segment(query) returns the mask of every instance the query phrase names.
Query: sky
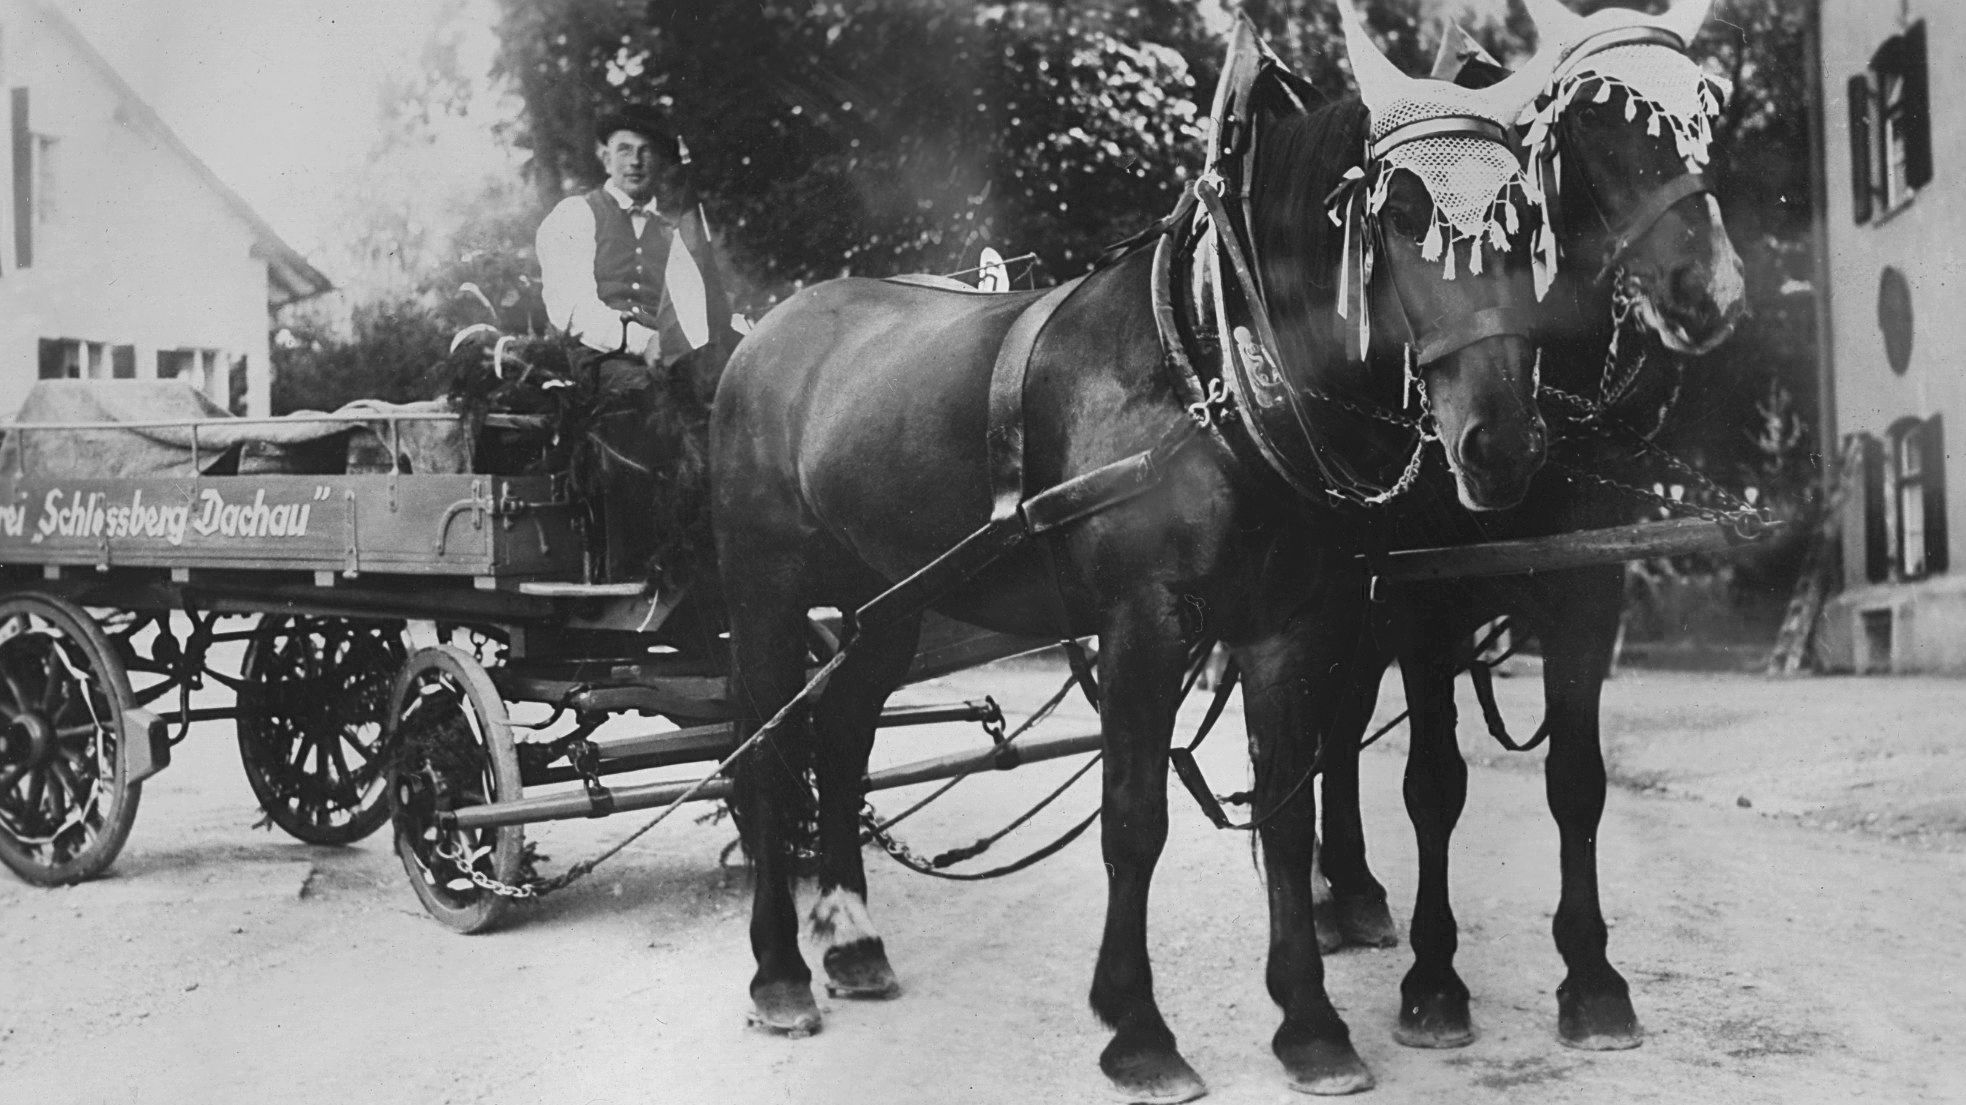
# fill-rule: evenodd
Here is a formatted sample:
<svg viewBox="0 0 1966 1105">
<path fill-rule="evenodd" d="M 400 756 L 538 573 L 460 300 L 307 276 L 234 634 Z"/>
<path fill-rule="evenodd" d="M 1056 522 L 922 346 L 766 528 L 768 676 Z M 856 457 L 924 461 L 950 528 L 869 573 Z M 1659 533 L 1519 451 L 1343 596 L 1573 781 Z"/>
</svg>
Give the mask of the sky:
<svg viewBox="0 0 1966 1105">
<path fill-rule="evenodd" d="M 202 159 L 297 249 L 313 258 L 334 241 L 344 186 L 366 159 L 379 134 L 378 94 L 386 77 L 415 70 L 417 57 L 448 0 L 52 0 Z M 496 111 L 452 123 L 443 132 L 447 169 L 467 181 L 492 171 L 516 171 L 516 162 L 491 136 Z M 492 17 L 487 0 L 465 0 L 467 26 L 480 28 L 466 40 L 467 71 L 480 74 L 489 67 Z"/>
</svg>

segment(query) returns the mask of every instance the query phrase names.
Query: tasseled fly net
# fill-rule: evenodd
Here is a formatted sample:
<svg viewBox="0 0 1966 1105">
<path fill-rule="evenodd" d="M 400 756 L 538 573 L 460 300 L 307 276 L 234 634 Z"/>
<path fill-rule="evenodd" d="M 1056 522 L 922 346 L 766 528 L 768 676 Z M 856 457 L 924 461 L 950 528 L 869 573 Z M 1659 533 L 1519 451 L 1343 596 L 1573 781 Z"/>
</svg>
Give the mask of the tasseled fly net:
<svg viewBox="0 0 1966 1105">
<path fill-rule="evenodd" d="M 1562 171 L 1557 123 L 1565 109 L 1595 82 L 1589 103 L 1606 104 L 1617 91 L 1624 93 L 1625 119 L 1635 122 L 1644 112 L 1648 134 L 1659 138 L 1669 129 L 1689 171 L 1697 171 L 1708 162 L 1714 122 L 1732 88 L 1725 79 L 1708 73 L 1682 52 L 1656 43 L 1634 43 L 1591 54 L 1560 74 L 1549 92 L 1527 110 L 1522 119 L 1531 186 L 1539 202 L 1545 199 L 1544 190 L 1560 187 Z M 1547 222 L 1537 232 L 1534 244 L 1539 296 L 1544 291 L 1557 266 L 1556 229 Z"/>
</svg>

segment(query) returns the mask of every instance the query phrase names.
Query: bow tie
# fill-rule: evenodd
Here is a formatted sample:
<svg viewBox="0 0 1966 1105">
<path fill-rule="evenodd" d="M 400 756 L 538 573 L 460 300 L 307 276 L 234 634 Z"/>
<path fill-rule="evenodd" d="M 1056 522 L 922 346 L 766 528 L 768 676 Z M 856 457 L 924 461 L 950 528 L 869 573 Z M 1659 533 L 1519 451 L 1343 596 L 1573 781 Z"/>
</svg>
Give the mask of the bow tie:
<svg viewBox="0 0 1966 1105">
<path fill-rule="evenodd" d="M 632 218 L 639 217 L 658 219 L 662 217 L 655 207 L 651 206 L 624 208 L 623 212 Z"/>
</svg>

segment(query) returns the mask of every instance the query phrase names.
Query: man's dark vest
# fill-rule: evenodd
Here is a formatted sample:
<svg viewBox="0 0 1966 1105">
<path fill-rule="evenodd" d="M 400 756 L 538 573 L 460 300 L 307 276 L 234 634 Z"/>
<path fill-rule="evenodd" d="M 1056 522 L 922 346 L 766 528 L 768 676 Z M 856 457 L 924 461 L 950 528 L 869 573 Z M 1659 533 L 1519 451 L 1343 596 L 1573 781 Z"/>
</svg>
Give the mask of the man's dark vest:
<svg viewBox="0 0 1966 1105">
<path fill-rule="evenodd" d="M 679 232 L 704 282 L 706 314 L 712 343 L 720 339 L 728 324 L 729 312 L 701 222 L 693 211 L 674 221 L 659 217 L 646 219 L 639 238 L 627 213 L 605 189 L 595 189 L 584 196 L 594 215 L 596 231 L 594 272 L 599 300 L 618 311 L 638 307 L 658 320 L 662 361 L 669 363 L 691 351 L 665 287 L 671 243 Z"/>
</svg>

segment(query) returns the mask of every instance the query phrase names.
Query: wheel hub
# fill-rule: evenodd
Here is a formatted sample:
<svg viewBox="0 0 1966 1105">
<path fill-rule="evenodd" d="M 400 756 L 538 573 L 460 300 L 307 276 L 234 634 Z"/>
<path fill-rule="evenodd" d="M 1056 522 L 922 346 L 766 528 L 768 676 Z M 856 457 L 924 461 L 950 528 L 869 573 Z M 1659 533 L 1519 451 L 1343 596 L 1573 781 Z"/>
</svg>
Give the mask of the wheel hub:
<svg viewBox="0 0 1966 1105">
<path fill-rule="evenodd" d="M 56 746 L 54 729 L 37 714 L 29 712 L 18 715 L 0 731 L 0 763 L 14 763 L 27 770 L 38 767 L 48 761 Z"/>
</svg>

